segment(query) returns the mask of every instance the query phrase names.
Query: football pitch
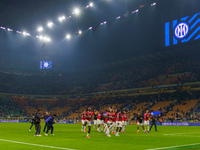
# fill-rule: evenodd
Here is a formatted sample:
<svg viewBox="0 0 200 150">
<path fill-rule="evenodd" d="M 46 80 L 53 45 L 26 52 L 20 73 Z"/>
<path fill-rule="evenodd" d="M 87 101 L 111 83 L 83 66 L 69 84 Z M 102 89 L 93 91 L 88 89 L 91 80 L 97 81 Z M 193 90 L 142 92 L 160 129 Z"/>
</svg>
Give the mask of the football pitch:
<svg viewBox="0 0 200 150">
<path fill-rule="evenodd" d="M 112 137 L 106 137 L 104 133 L 100 133 L 93 131 L 93 127 L 90 135 L 90 139 L 86 138 L 86 133 L 81 132 L 81 124 L 54 124 L 54 136 L 49 135 L 48 137 L 44 136 L 44 132 L 41 131 L 42 137 L 34 137 L 34 127 L 31 132 L 28 131 L 31 124 L 29 123 L 0 123 L 0 150 L 33 150 L 37 149 L 42 150 L 54 149 L 57 150 L 61 149 L 70 150 L 103 150 L 107 149 L 112 150 L 131 150 L 135 149 L 140 150 L 187 150 L 200 150 L 200 132 L 199 127 L 183 126 L 158 126 L 158 131 L 160 132 L 155 132 L 154 129 L 149 133 L 143 133 L 142 129 L 138 135 L 135 125 L 130 125 L 126 127 L 126 133 L 120 133 L 119 137 L 112 135 Z M 41 124 L 43 131 L 44 124 Z"/>
</svg>

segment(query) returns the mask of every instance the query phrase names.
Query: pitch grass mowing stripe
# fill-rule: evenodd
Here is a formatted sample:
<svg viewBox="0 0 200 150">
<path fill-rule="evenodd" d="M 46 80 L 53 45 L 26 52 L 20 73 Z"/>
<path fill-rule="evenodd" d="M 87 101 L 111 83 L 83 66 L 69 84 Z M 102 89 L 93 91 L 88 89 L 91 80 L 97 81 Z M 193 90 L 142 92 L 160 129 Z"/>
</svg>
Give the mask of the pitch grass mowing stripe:
<svg viewBox="0 0 200 150">
<path fill-rule="evenodd" d="M 192 143 L 194 144 L 181 145 L 174 146 L 166 147 L 156 148 L 150 149 L 146 149 L 149 150 L 159 150 L 168 149 L 177 148 L 189 146 L 200 145 L 200 143 Z"/>
<path fill-rule="evenodd" d="M 53 149 L 57 149 L 68 150 L 74 150 L 76 149 L 63 148 L 61 147 L 49 146 L 37 144 L 27 143 L 15 141 L 8 140 L 2 139 L 0 139 L 0 141 L 14 143 L 26 145 L 28 145 L 40 147 L 44 147 Z"/>
</svg>

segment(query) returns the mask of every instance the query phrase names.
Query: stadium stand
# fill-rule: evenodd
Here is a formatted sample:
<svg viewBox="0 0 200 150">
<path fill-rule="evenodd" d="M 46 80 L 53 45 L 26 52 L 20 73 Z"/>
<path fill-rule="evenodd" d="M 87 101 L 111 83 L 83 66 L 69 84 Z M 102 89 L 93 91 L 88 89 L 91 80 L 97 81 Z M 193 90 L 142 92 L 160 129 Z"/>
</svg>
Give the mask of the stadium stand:
<svg viewBox="0 0 200 150">
<path fill-rule="evenodd" d="M 35 74 L 25 74 L 9 72 L 0 72 L 0 92 L 8 94 L 2 94 L 0 112 L 1 116 L 22 116 L 20 115 L 29 116 L 39 108 L 44 112 L 49 111 L 58 115 L 62 118 L 80 118 L 81 112 L 90 106 L 94 109 L 100 109 L 104 111 L 108 106 L 115 106 L 115 108 L 126 108 L 131 119 L 139 112 L 143 112 L 147 109 L 154 111 L 162 111 L 161 116 L 165 119 L 175 118 L 177 113 L 182 117 L 192 115 L 194 110 L 198 110 L 199 107 L 197 107 L 200 96 L 199 94 L 200 88 L 199 70 L 197 69 L 200 63 L 197 59 L 183 58 L 185 59 L 179 59 L 167 61 L 165 63 L 153 62 L 148 64 L 144 64 L 129 66 L 115 70 L 111 70 L 102 72 L 85 72 L 81 74 L 67 74 L 69 78 L 65 78 L 66 74 L 61 76 L 54 74 L 47 75 Z M 13 104 L 8 106 L 11 102 Z"/>
</svg>

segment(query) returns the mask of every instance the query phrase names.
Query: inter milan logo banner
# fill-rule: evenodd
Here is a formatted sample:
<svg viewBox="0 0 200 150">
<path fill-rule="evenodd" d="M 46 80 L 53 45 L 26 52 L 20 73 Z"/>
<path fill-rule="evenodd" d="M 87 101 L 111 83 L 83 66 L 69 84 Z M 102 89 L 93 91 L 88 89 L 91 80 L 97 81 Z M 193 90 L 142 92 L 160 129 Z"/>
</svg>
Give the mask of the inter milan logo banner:
<svg viewBox="0 0 200 150">
<path fill-rule="evenodd" d="M 182 18 L 179 20 L 173 20 L 175 21 L 165 23 L 165 46 L 169 46 L 174 45 L 181 43 L 190 42 L 188 41 L 200 39 L 200 13 L 198 13 L 190 17 L 189 16 Z"/>
<path fill-rule="evenodd" d="M 40 69 L 52 69 L 52 61 L 40 61 Z"/>
</svg>

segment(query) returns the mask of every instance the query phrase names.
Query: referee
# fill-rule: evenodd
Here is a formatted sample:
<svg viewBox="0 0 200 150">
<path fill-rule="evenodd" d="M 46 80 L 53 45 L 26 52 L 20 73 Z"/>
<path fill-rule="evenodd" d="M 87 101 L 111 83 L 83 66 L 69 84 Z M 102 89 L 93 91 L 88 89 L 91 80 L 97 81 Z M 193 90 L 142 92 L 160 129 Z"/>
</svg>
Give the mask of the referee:
<svg viewBox="0 0 200 150">
<path fill-rule="evenodd" d="M 151 125 L 150 130 L 151 132 L 151 128 L 153 127 L 154 124 L 155 128 L 156 133 L 157 132 L 156 119 L 157 121 L 155 114 L 153 114 L 153 116 L 151 120 Z"/>
</svg>

